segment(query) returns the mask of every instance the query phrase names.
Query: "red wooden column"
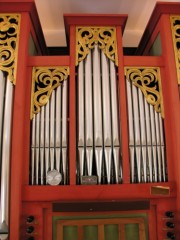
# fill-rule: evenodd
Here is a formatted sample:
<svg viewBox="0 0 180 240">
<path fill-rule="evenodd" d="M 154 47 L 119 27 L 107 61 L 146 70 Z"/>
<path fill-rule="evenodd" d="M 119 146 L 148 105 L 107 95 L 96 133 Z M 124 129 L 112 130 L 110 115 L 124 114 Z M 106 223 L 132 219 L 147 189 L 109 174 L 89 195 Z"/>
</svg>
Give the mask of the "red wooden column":
<svg viewBox="0 0 180 240">
<path fill-rule="evenodd" d="M 25 162 L 29 154 L 27 150 L 27 140 L 29 128 L 29 120 L 27 125 L 26 104 L 26 94 L 28 90 L 26 80 L 27 82 L 27 71 L 26 73 L 27 60 L 29 52 L 29 40 L 31 35 L 34 41 L 37 50 L 37 54 L 41 54 L 41 50 L 45 46 L 45 42 L 42 33 L 40 30 L 40 24 L 35 6 L 34 1 L 30 0 L 26 1 L 8 0 L 0 3 L 0 13 L 5 13 L 12 14 L 17 13 L 21 15 L 20 26 L 20 30 L 18 52 L 17 67 L 16 84 L 14 88 L 13 118 L 12 123 L 11 164 L 11 168 L 10 172 L 11 176 L 10 183 L 10 213 L 9 220 L 10 218 L 9 233 L 10 231 L 9 239 L 20 239 L 20 220 L 21 210 L 22 196 L 23 168 Z M 41 48 L 39 44 L 41 41 Z"/>
<path fill-rule="evenodd" d="M 123 174 L 123 184 L 130 183 L 130 175 L 129 148 L 128 149 L 129 143 L 128 145 L 129 140 L 128 135 L 128 119 L 126 95 L 126 84 L 124 74 L 124 59 L 123 55 L 122 38 L 122 34 L 123 30 L 121 27 L 117 27 L 117 37 L 118 57 L 118 72 L 119 88 L 119 92 L 120 98 L 119 96 L 120 102 L 119 104 L 120 108 L 120 114 L 121 124 L 120 128 L 122 133 L 121 137 L 122 147 L 122 154 Z"/>
<path fill-rule="evenodd" d="M 161 70 L 162 86 L 164 106 L 165 120 L 164 118 L 165 130 L 165 134 L 167 150 L 167 155 L 168 169 L 169 181 L 176 181 L 177 190 L 176 207 L 177 207 L 175 215 L 176 221 L 176 239 L 180 239 L 180 229 L 179 225 L 180 219 L 180 163 L 180 123 L 180 103 L 178 87 L 177 72 L 176 68 L 172 34 L 170 19 L 171 15 L 180 15 L 180 3 L 158 3 L 155 8 L 153 13 L 151 17 L 143 38 L 140 44 L 139 53 L 146 55 L 149 51 L 156 38 L 157 34 L 160 34 L 162 53 L 162 58 L 164 63 L 164 67 Z M 168 206 L 173 208 L 173 206 Z"/>
</svg>

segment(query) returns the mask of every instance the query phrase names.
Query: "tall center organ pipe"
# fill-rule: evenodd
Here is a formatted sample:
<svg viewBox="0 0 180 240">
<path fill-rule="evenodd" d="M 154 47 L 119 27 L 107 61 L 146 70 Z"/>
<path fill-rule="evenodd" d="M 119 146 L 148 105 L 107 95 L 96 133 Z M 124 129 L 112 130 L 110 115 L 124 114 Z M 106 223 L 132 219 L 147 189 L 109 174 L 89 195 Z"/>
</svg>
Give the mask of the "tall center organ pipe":
<svg viewBox="0 0 180 240">
<path fill-rule="evenodd" d="M 104 53 L 95 45 L 94 49 L 90 51 L 85 60 L 79 63 L 78 70 L 78 137 L 79 167 L 80 177 L 87 175 L 89 176 L 96 175 L 98 183 L 119 183 L 119 179 L 122 179 L 120 159 L 119 122 L 119 117 L 117 101 L 118 99 L 117 94 L 116 71 L 114 63 L 108 59 Z"/>
<path fill-rule="evenodd" d="M 129 135 L 130 164 L 131 168 L 131 183 L 139 182 L 137 183 L 146 182 L 163 182 L 167 181 L 167 179 L 165 153 L 163 126 L 161 115 L 155 111 L 152 105 L 148 104 L 140 89 L 135 86 L 128 80 L 126 82 L 127 90 L 128 113 Z"/>
<path fill-rule="evenodd" d="M 32 121 L 32 130 L 31 153 L 31 159 L 30 174 L 31 172 L 30 183 L 33 185 L 46 185 L 47 183 L 46 177 L 49 171 L 57 170 L 61 175 L 62 179 L 60 184 L 67 184 L 68 173 L 67 152 L 67 132 L 68 126 L 67 121 L 68 107 L 67 109 L 68 84 L 68 80 L 65 80 L 57 89 L 53 91 L 51 97 L 46 105 L 42 107 L 40 113 L 35 115 Z"/>
<path fill-rule="evenodd" d="M 0 95 L 0 129 L 1 133 L 0 138 L 2 149 L 0 149 L 1 169 L 1 189 L 0 210 L 0 237 L 5 240 L 8 236 L 8 232 L 9 204 L 9 186 L 10 164 L 10 158 L 11 136 L 11 130 L 12 114 L 13 92 L 13 86 L 11 82 L 9 81 L 8 77 L 5 77 L 3 72 L 1 70 L 0 72 L 0 82 L 1 86 Z"/>
</svg>

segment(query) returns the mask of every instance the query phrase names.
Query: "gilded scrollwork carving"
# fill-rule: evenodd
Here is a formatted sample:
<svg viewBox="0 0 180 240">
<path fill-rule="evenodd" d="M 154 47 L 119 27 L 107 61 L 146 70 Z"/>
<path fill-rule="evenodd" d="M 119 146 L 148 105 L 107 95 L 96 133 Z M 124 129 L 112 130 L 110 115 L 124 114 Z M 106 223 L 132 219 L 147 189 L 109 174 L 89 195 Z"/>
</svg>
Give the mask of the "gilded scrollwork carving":
<svg viewBox="0 0 180 240">
<path fill-rule="evenodd" d="M 50 98 L 53 90 L 57 88 L 59 85 L 63 83 L 63 81 L 67 79 L 69 74 L 69 67 L 67 66 L 61 66 L 59 67 L 35 67 L 33 68 L 32 79 L 32 84 L 31 105 L 31 119 L 33 118 L 34 114 L 36 114 L 40 112 L 41 107 L 46 105 Z"/>
<path fill-rule="evenodd" d="M 116 33 L 116 28 L 114 27 L 76 27 L 76 66 L 77 66 L 79 62 L 86 58 L 90 50 L 94 48 L 95 44 L 101 49 L 108 58 L 114 62 L 115 62 L 116 66 L 118 65 L 118 61 Z"/>
<path fill-rule="evenodd" d="M 126 67 L 125 70 L 125 75 L 127 80 L 132 82 L 136 87 L 140 88 L 142 92 L 148 103 L 152 105 L 154 108 L 156 112 L 160 112 L 162 117 L 164 117 L 163 102 L 161 86 L 160 70 L 158 67 L 154 68 L 148 67 Z"/>
<path fill-rule="evenodd" d="M 172 34 L 174 49 L 176 65 L 177 73 L 178 83 L 180 86 L 180 15 L 178 16 L 171 16 L 170 18 L 171 24 Z"/>
<path fill-rule="evenodd" d="M 0 70 L 1 70 L 7 74 L 8 74 L 8 78 L 14 85 L 16 81 L 16 76 L 17 58 L 18 50 L 20 22 L 20 15 L 18 14 L 0 14 Z"/>
</svg>

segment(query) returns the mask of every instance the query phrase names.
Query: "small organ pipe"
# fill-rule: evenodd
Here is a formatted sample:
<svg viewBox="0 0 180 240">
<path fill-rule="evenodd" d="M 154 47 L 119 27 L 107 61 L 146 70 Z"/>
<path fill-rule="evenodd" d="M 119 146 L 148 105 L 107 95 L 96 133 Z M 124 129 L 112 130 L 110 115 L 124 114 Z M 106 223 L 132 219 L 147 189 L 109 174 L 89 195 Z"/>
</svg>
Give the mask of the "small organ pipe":
<svg viewBox="0 0 180 240">
<path fill-rule="evenodd" d="M 110 99 L 110 94 L 109 75 L 109 71 L 108 60 L 103 52 L 101 50 L 102 70 L 102 91 L 103 115 L 103 126 L 104 146 L 104 150 L 106 171 L 108 184 L 110 183 L 110 173 L 112 159 L 111 156 L 112 139 L 111 122 L 111 118 Z"/>
<path fill-rule="evenodd" d="M 133 113 L 132 99 L 131 86 L 131 85 L 129 81 L 128 80 L 126 84 L 127 90 L 127 95 L 128 111 L 128 118 L 129 134 L 129 146 L 133 146 L 134 144 L 134 133 L 133 118 L 134 120 Z"/>
<path fill-rule="evenodd" d="M 4 101 L 5 90 L 5 86 L 6 80 L 4 76 L 4 74 L 0 69 L 0 87 L 1 85 L 0 90 L 0 155 L 1 157 L 2 148 L 1 150 L 2 144 L 2 137 L 1 139 L 2 134 L 3 118 Z"/>
<path fill-rule="evenodd" d="M 55 110 L 55 91 L 53 91 L 51 96 L 50 103 L 50 148 L 53 148 L 55 143 L 55 131 L 54 126 Z"/>
<path fill-rule="evenodd" d="M 110 99 L 110 92 L 109 79 L 109 75 L 108 62 L 106 57 L 104 53 L 101 50 L 102 68 L 102 92 L 103 116 L 103 128 L 104 142 L 104 146 L 111 146 L 112 141 L 111 136 L 111 120 Z"/>
<path fill-rule="evenodd" d="M 84 74 L 83 70 L 84 66 L 84 62 L 81 61 L 79 64 L 78 71 L 78 143 L 79 161 L 79 165 L 80 179 L 82 175 L 83 177 L 84 171 L 84 145 L 85 144 L 84 137 L 84 132 L 85 128 L 84 123 Z M 80 180 L 81 182 L 81 179 Z"/>
<path fill-rule="evenodd" d="M 163 124 L 162 119 L 160 114 L 157 116 L 159 116 L 159 120 L 160 132 L 160 142 L 161 148 L 162 164 L 162 169 L 163 181 L 166 181 L 166 167 L 165 158 L 165 154 L 164 150 L 165 152 L 164 141 L 163 128 Z"/>
<path fill-rule="evenodd" d="M 146 131 L 146 135 L 147 149 L 147 157 L 149 173 L 149 181 L 152 182 L 153 180 L 152 176 L 153 172 L 152 161 L 153 163 L 152 156 L 152 148 L 151 146 L 152 142 L 151 137 L 150 120 L 150 115 L 149 111 L 150 111 L 149 107 L 150 107 L 145 98 L 144 98 L 145 114 Z"/>
<path fill-rule="evenodd" d="M 157 152 L 157 156 L 158 172 L 158 180 L 161 181 L 162 181 L 162 177 L 161 164 L 161 155 L 160 140 L 160 131 L 159 122 L 158 113 L 156 112 L 154 112 L 155 116 L 155 120 L 156 132 L 156 136 Z"/>
<path fill-rule="evenodd" d="M 94 113 L 93 111 L 94 117 L 94 137 L 95 153 L 96 169 L 97 173 L 98 183 L 99 185 L 101 183 L 102 167 L 103 148 L 102 147 L 103 142 L 102 123 L 102 107 L 101 88 L 101 82 L 100 63 L 100 53 L 96 44 L 93 51 L 93 94 Z"/>
<path fill-rule="evenodd" d="M 153 158 L 153 168 L 154 182 L 157 182 L 157 158 L 156 143 L 155 128 L 154 110 L 152 106 L 150 104 L 150 113 L 151 129 L 152 142 Z"/>
<path fill-rule="evenodd" d="M 41 185 L 43 185 L 44 179 L 43 180 L 44 170 L 44 107 L 42 107 L 40 115 L 40 121 L 41 125 L 40 126 L 40 165 Z"/>
<path fill-rule="evenodd" d="M 94 97 L 93 95 L 94 107 L 94 138 L 95 146 L 102 146 L 103 142 L 102 137 L 103 136 L 102 129 L 102 108 L 101 89 L 101 85 L 100 66 L 100 53 L 99 53 L 97 45 L 96 45 L 94 49 L 93 56 L 93 89 Z"/>
<path fill-rule="evenodd" d="M 35 164 L 34 166 L 35 160 L 35 126 L 36 122 L 35 121 L 35 116 L 32 121 L 32 141 L 31 156 L 31 184 L 34 185 L 34 170 Z"/>
<path fill-rule="evenodd" d="M 92 147 L 93 141 L 93 123 L 92 116 L 93 118 L 92 111 L 92 77 L 91 68 L 92 70 L 91 61 L 91 50 L 87 57 L 85 61 L 85 126 L 86 142 L 86 146 L 91 147 Z"/>
<path fill-rule="evenodd" d="M 134 177 L 134 173 L 135 175 L 134 170 L 135 165 L 134 162 L 135 161 L 134 154 L 134 135 L 133 118 L 134 120 L 133 114 L 132 97 L 131 88 L 131 84 L 128 80 L 126 83 L 127 95 L 128 111 L 128 118 L 129 134 L 129 142 L 130 154 L 130 158 L 131 174 L 131 181 L 133 184 L 135 180 Z"/>
<path fill-rule="evenodd" d="M 93 124 L 92 105 L 92 77 L 91 68 L 92 70 L 91 61 L 92 61 L 91 56 L 91 50 L 85 61 L 85 127 L 86 145 L 86 158 L 88 175 L 91 176 L 92 174 L 92 170 L 93 152 Z"/>
<path fill-rule="evenodd" d="M 55 112 L 56 116 L 55 127 L 56 131 L 55 129 L 55 142 L 56 148 L 60 148 L 61 144 L 61 94 L 62 90 L 61 92 L 62 87 L 60 86 L 59 86 L 56 91 L 56 107 Z"/>
<path fill-rule="evenodd" d="M 62 123 L 61 119 L 62 105 L 62 86 L 60 86 L 56 89 L 55 96 L 55 114 L 55 161 L 56 167 L 55 165 L 56 170 L 60 172 L 60 162 L 61 150 L 60 152 L 61 146 L 61 138 L 62 128 L 61 123 Z"/>
<path fill-rule="evenodd" d="M 112 130 L 112 140 L 113 138 L 112 145 L 112 150 L 114 162 L 115 178 L 115 182 L 118 183 L 119 183 L 120 163 L 119 147 L 120 143 L 119 138 L 119 125 L 118 106 L 118 101 L 117 103 L 118 98 L 117 93 L 116 74 L 115 64 L 111 61 L 110 62 L 110 82 L 111 88 L 110 86 L 111 94 L 111 104 L 112 114 L 111 118 L 112 124 L 111 122 Z"/>
<path fill-rule="evenodd" d="M 44 148 L 40 148 L 40 182 L 42 186 L 44 183 Z"/>
<path fill-rule="evenodd" d="M 84 146 L 84 114 L 84 86 L 83 75 L 84 77 L 83 68 L 83 62 L 81 62 L 79 63 L 78 72 L 78 146 Z"/>
<path fill-rule="evenodd" d="M 138 91 L 139 107 L 139 113 L 140 121 L 141 137 L 141 141 L 142 157 L 142 161 L 143 181 L 146 182 L 147 182 L 147 166 L 146 162 L 147 160 L 146 151 L 147 153 L 146 148 L 146 137 L 145 120 L 145 114 L 144 107 L 143 96 L 142 92 L 138 87 Z"/>
<path fill-rule="evenodd" d="M 54 168 L 54 155 L 55 139 L 55 130 L 54 126 L 55 110 L 55 91 L 53 91 L 51 96 L 50 103 L 50 169 L 53 170 Z"/>
<path fill-rule="evenodd" d="M 118 100 L 117 94 L 116 73 L 115 65 L 111 60 L 110 62 L 110 74 L 111 80 L 110 78 L 111 88 L 111 100 L 112 118 L 112 130 L 113 142 L 113 146 L 119 146 L 119 125 L 118 108 L 117 100 Z"/>
<path fill-rule="evenodd" d="M 36 176 L 36 185 L 38 185 L 39 173 L 39 160 L 40 162 L 39 155 L 40 155 L 39 150 L 40 144 L 39 140 L 40 142 L 39 135 L 40 130 L 39 127 L 40 117 L 38 113 L 35 118 L 36 118 L 36 137 L 35 135 L 36 140 L 35 145 L 36 143 L 35 159 L 35 163 L 36 173 L 35 172 Z"/>
<path fill-rule="evenodd" d="M 136 157 L 137 171 L 137 181 L 140 182 L 141 182 L 141 148 L 139 147 L 141 143 L 140 138 L 140 131 L 139 114 L 139 110 L 138 99 L 138 95 L 137 88 L 133 86 L 132 91 L 133 101 L 133 105 L 134 123 L 135 141 L 135 153 Z"/>
<path fill-rule="evenodd" d="M 50 158 L 49 143 L 50 139 L 49 138 L 50 128 L 49 121 L 50 123 L 49 119 L 50 113 L 49 104 L 49 100 L 47 104 L 46 103 L 45 112 L 45 123 L 46 121 L 45 128 L 45 174 L 47 174 L 47 173 L 50 169 L 50 165 L 49 162 L 50 164 L 49 160 Z"/>
<path fill-rule="evenodd" d="M 66 147 L 67 149 L 67 84 L 68 84 L 67 80 L 65 80 L 62 87 L 62 147 Z"/>
</svg>

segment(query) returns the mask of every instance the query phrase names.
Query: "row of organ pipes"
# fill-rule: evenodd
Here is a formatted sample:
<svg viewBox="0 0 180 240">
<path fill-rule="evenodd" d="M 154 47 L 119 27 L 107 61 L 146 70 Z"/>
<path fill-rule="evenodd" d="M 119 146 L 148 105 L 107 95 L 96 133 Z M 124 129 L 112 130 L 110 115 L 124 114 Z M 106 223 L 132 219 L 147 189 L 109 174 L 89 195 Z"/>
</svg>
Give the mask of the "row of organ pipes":
<svg viewBox="0 0 180 240">
<path fill-rule="evenodd" d="M 123 182 L 121 147 L 121 140 L 119 98 L 118 84 L 115 64 L 99 49 L 96 44 L 84 60 L 79 62 L 77 69 L 77 100 L 76 98 L 77 106 L 77 167 L 76 171 L 77 179 L 77 184 L 82 184 L 82 176 L 97 176 L 97 184 L 118 184 Z M 131 177 L 131 183 L 152 182 L 163 182 L 167 181 L 167 171 L 165 155 L 165 148 L 163 126 L 163 121 L 161 115 L 154 110 L 153 106 L 148 104 L 141 90 L 135 86 L 130 81 L 126 80 L 126 84 L 128 112 L 129 136 L 130 167 Z M 32 122 L 32 143 L 31 152 L 30 181 L 32 185 L 47 185 L 46 175 L 49 171 L 55 169 L 62 175 L 62 180 L 60 184 L 69 184 L 68 141 L 68 80 L 67 80 L 54 91 L 47 105 L 41 108 L 41 112 L 35 116 Z"/>
<path fill-rule="evenodd" d="M 131 183 L 139 182 L 137 183 L 146 182 L 163 182 L 167 181 L 167 172 L 165 154 L 164 132 L 163 129 L 163 121 L 161 115 L 161 113 L 157 113 L 154 109 L 152 105 L 148 104 L 141 90 L 135 86 L 128 80 L 126 81 L 127 91 L 128 112 L 129 134 L 129 145 L 130 155 L 131 177 Z"/>
<path fill-rule="evenodd" d="M 105 54 L 95 45 L 94 49 L 90 51 L 85 60 L 80 62 L 78 68 L 78 140 L 79 162 L 79 166 L 80 176 L 87 175 L 91 177 L 94 173 L 97 177 L 98 184 L 111 183 L 120 183 L 122 180 L 122 167 L 120 155 L 119 118 L 118 103 L 117 105 L 118 98 L 116 72 L 115 64 L 107 58 Z"/>
<path fill-rule="evenodd" d="M 8 78 L 7 74 L 0 70 L 0 125 L 0 162 L 1 176 L 1 180 L 0 187 L 1 185 L 0 196 L 0 238 L 5 239 L 6 239 L 8 235 L 9 203 L 9 191 L 10 169 L 10 159 L 11 137 L 11 132 L 12 116 L 13 94 L 13 85 Z"/>
<path fill-rule="evenodd" d="M 67 98 L 68 84 L 68 80 L 65 80 L 62 85 L 52 92 L 50 100 L 46 105 L 41 108 L 41 112 L 38 114 L 36 114 L 32 121 L 32 134 L 31 157 L 31 177 L 30 181 L 32 185 L 46 185 L 47 181 L 46 176 L 49 171 L 57 170 L 61 175 L 62 179 L 60 184 L 68 184 L 68 175 L 67 146 L 67 132 L 68 128 L 67 119 L 67 105 L 68 107 Z"/>
</svg>

